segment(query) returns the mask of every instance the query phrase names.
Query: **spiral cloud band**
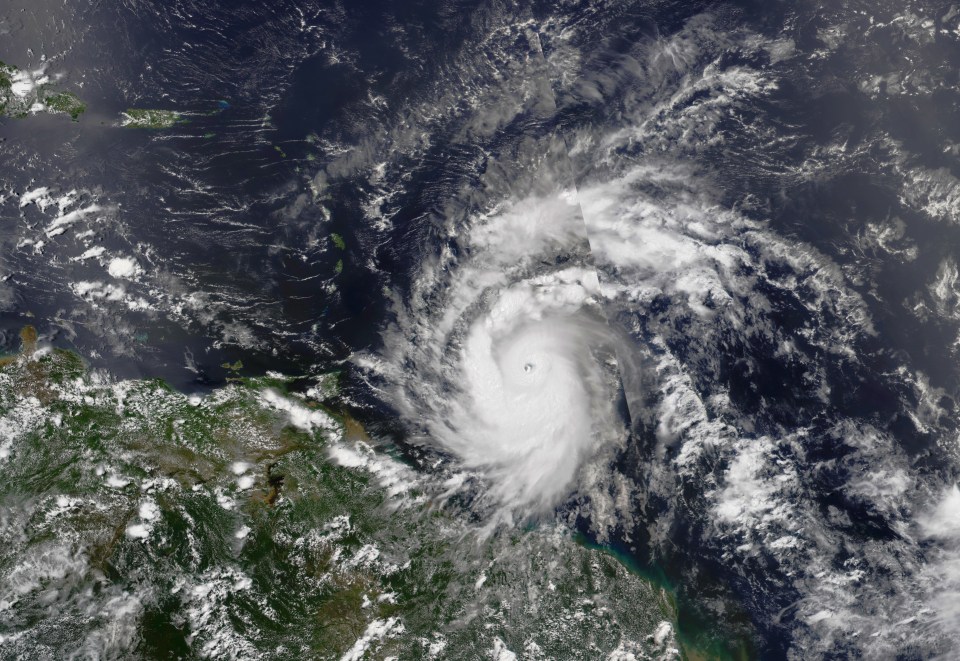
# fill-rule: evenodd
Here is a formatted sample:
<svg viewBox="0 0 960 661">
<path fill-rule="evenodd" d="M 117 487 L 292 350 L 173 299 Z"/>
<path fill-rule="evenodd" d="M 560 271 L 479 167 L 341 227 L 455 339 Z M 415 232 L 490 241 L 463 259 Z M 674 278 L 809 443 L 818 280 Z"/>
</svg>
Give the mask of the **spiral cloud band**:
<svg viewBox="0 0 960 661">
<path fill-rule="evenodd" d="M 942 356 L 954 356 L 959 318 L 956 255 L 942 252 L 942 228 L 956 225 L 957 174 L 933 166 L 889 129 L 899 124 L 902 106 L 895 102 L 887 119 L 861 117 L 863 132 L 834 117 L 831 131 L 808 131 L 825 118 L 809 99 L 855 87 L 872 99 L 906 90 L 892 78 L 859 72 L 875 52 L 873 30 L 917 29 L 915 44 L 898 32 L 895 44 L 920 62 L 929 43 L 916 22 L 876 6 L 886 22 L 864 14 L 860 33 L 847 28 L 854 13 L 838 8 L 828 35 L 843 35 L 854 47 L 796 39 L 796 29 L 770 30 L 733 8 L 692 14 L 651 31 L 645 6 L 636 22 L 615 11 L 603 23 L 560 18 L 485 31 L 485 62 L 509 58 L 516 68 L 490 78 L 467 57 L 452 79 L 482 78 L 487 86 L 465 100 L 448 98 L 455 85 L 438 86 L 434 108 L 448 103 L 456 112 L 422 114 L 440 127 L 429 146 L 402 121 L 385 144 L 408 146 L 409 159 L 370 168 L 378 213 L 370 225 L 387 234 L 407 220 L 401 209 L 411 162 L 435 163 L 442 152 L 447 186 L 426 188 L 417 230 L 412 284 L 392 282 L 395 317 L 384 333 L 385 349 L 365 362 L 380 375 L 378 395 L 401 411 L 415 443 L 437 450 L 451 491 L 480 484 L 479 494 L 514 513 L 546 512 L 552 506 L 599 542 L 611 542 L 666 570 L 678 587 L 679 599 L 727 638 L 739 603 L 750 616 L 742 635 L 763 641 L 762 658 L 954 658 L 960 645 L 960 535 L 951 519 L 957 508 L 956 384 L 941 372 Z M 852 187 L 866 172 L 870 193 Z"/>
<path fill-rule="evenodd" d="M 416 282 L 416 295 L 398 310 L 398 322 L 387 336 L 388 353 L 378 366 L 397 387 L 394 399 L 421 431 L 420 441 L 454 455 L 458 465 L 478 476 L 487 486 L 484 497 L 502 507 L 522 513 L 545 511 L 574 490 L 582 464 L 601 449 L 622 443 L 626 428 L 615 407 L 619 386 L 612 333 L 597 304 L 600 293 L 596 273 L 588 261 L 589 250 L 576 196 L 571 190 L 553 188 L 460 220 L 470 224 L 466 245 L 450 249 L 423 269 Z"/>
<path fill-rule="evenodd" d="M 609 398 L 595 350 L 604 343 L 607 326 L 584 310 L 587 286 L 561 279 L 578 274 L 559 273 L 560 282 L 537 286 L 522 285 L 506 291 L 486 318 L 474 322 L 463 344 L 459 358 L 464 380 L 464 398 L 455 400 L 449 421 L 433 429 L 443 444 L 461 456 L 468 466 L 488 469 L 495 483 L 494 491 L 504 502 L 551 504 L 573 480 L 581 459 L 603 440 L 596 413 L 609 413 Z"/>
</svg>

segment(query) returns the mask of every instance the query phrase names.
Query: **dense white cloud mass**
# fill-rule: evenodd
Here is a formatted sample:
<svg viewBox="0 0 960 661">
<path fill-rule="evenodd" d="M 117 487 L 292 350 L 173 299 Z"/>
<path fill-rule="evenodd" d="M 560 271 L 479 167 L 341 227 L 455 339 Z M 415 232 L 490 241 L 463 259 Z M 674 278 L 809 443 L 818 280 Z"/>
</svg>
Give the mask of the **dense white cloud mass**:
<svg viewBox="0 0 960 661">
<path fill-rule="evenodd" d="M 104 329 L 102 350 L 133 355 L 139 323 L 203 329 L 211 346 L 257 347 L 274 360 L 296 345 L 324 369 L 345 364 L 343 407 L 369 413 L 424 475 L 425 500 L 462 509 L 487 529 L 554 518 L 667 577 L 690 621 L 705 622 L 706 639 L 746 638 L 762 658 L 954 658 L 960 648 L 960 422 L 960 256 L 960 127 L 956 86 L 960 10 L 922 2 L 820 3 L 697 3 L 601 0 L 591 2 L 449 4 L 431 16 L 443 30 L 399 14 L 377 38 L 387 45 L 375 56 L 342 36 L 349 8 L 338 9 L 330 27 L 301 35 L 309 47 L 294 58 L 293 22 L 257 42 L 276 44 L 278 71 L 316 70 L 351 88 L 342 107 L 321 108 L 324 126 L 301 125 L 306 109 L 270 102 L 244 120 L 264 135 L 250 180 L 213 186 L 211 162 L 162 161 L 169 184 L 151 190 L 164 233 L 140 237 L 122 190 L 49 180 L 24 160 L 28 178 L 0 187 L 0 210 L 18 218 L 8 244 L 17 260 L 0 275 L 0 306 L 16 305 L 20 277 L 39 272 L 59 324 Z M 254 201 L 245 188 L 265 170 L 290 166 Z M 190 212 L 164 200 L 175 188 L 195 202 Z M 183 356 L 194 373 L 205 359 L 198 351 Z M 278 126 L 294 137 L 280 146 L 272 139 Z M 242 161 L 239 141 L 225 157 Z M 148 535 L 146 519 L 131 532 Z"/>
<path fill-rule="evenodd" d="M 403 412 L 416 438 L 480 481 L 482 496 L 521 516 L 557 505 L 570 520 L 587 521 L 596 538 L 647 549 L 653 560 L 674 566 L 687 597 L 719 619 L 725 598 L 735 592 L 774 654 L 800 658 L 844 654 L 881 658 L 914 649 L 942 655 L 956 646 L 960 605 L 960 546 L 949 522 L 957 490 L 916 458 L 917 444 L 932 443 L 945 463 L 957 454 L 950 397 L 901 351 L 883 348 L 887 309 L 902 302 L 881 300 L 878 263 L 912 264 L 920 252 L 910 226 L 895 215 L 863 220 L 847 247 L 787 234 L 771 210 L 789 205 L 776 197 L 861 167 L 880 152 L 888 174 L 906 181 L 901 203 L 939 223 L 952 217 L 952 174 L 918 166 L 900 144 L 881 132 L 858 146 L 843 125 L 822 145 L 777 111 L 785 95 L 816 79 L 811 69 L 834 56 L 844 35 L 827 30 L 815 49 L 798 44 L 795 33 L 751 31 L 732 9 L 691 16 L 671 32 L 655 30 L 618 41 L 606 33 L 622 26 L 554 18 L 539 27 L 545 65 L 532 58 L 511 75 L 550 76 L 555 102 L 522 88 L 535 117 L 561 116 L 564 150 L 530 140 L 510 158 L 487 153 L 480 187 L 456 192 L 456 203 L 430 212 L 440 248 L 417 271 L 409 294 L 398 294 L 384 354 L 364 362 L 385 378 L 387 398 Z M 906 304 L 917 316 L 956 321 L 955 258 L 947 256 Z M 488 97 L 517 102 L 520 86 L 508 75 Z M 620 417 L 618 378 L 629 410 L 629 436 Z M 703 566 L 724 567 L 714 584 L 700 574 Z M 813 226 L 844 223 L 810 216 Z"/>
<path fill-rule="evenodd" d="M 575 191 L 560 189 L 501 204 L 488 213 L 469 219 L 462 245 L 429 262 L 418 276 L 416 296 L 397 310 L 398 322 L 387 336 L 390 349 L 377 365 L 395 385 L 396 402 L 421 431 L 423 441 L 451 452 L 463 465 L 488 481 L 491 504 L 521 516 L 544 513 L 576 489 L 580 467 L 601 449 L 622 444 L 627 429 L 614 407 L 619 386 L 613 349 L 615 336 L 600 312 L 597 301 L 600 294 L 595 270 L 585 260 L 587 247 Z"/>
</svg>

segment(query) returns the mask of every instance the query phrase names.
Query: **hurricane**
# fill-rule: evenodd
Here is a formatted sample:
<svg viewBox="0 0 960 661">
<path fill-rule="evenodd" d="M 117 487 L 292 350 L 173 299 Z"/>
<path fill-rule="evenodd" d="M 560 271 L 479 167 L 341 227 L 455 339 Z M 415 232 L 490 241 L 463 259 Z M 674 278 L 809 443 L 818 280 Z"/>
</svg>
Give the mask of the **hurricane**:
<svg viewBox="0 0 960 661">
<path fill-rule="evenodd" d="M 921 437 L 953 429 L 927 376 L 903 351 L 884 346 L 885 311 L 877 306 L 876 253 L 909 262 L 917 255 L 903 226 L 883 215 L 859 232 L 857 248 L 842 252 L 776 219 L 792 202 L 755 193 L 775 185 L 816 198 L 805 185 L 865 155 L 827 153 L 774 112 L 800 80 L 795 43 L 738 25 L 731 14 L 705 12 L 691 16 L 673 33 L 637 37 L 593 51 L 585 28 L 552 23 L 542 29 L 542 70 L 564 72 L 538 111 L 560 119 L 564 129 L 517 148 L 509 163 L 489 152 L 481 185 L 426 213 L 423 221 L 438 246 L 396 296 L 377 364 L 387 395 L 410 426 L 411 442 L 439 450 L 451 494 L 477 477 L 483 497 L 522 516 L 551 509 L 583 526 L 592 538 L 629 549 L 675 575 L 684 607 L 710 621 L 737 604 L 767 614 L 753 621 L 773 658 L 798 653 L 888 655 L 900 645 L 901 630 L 916 627 L 923 649 L 943 651 L 955 645 L 955 535 L 945 521 L 952 497 L 912 456 Z M 949 309 L 950 261 L 938 269 L 928 295 Z M 881 401 L 904 412 L 897 423 L 884 422 Z M 873 144 L 892 153 L 897 149 L 884 135 Z"/>
<path fill-rule="evenodd" d="M 415 296 L 397 308 L 397 321 L 386 334 L 388 350 L 377 363 L 393 386 L 393 399 L 414 427 L 414 440 L 449 454 L 459 466 L 483 481 L 490 504 L 521 516 L 546 512 L 574 492 L 582 479 L 582 465 L 624 443 L 627 423 L 618 408 L 621 387 L 616 355 L 617 334 L 609 327 L 598 303 L 601 296 L 597 274 L 591 263 L 578 199 L 573 189 L 558 188 L 517 199 L 498 200 L 487 212 L 465 218 L 470 227 L 464 236 L 416 276 Z"/>
<path fill-rule="evenodd" d="M 245 3 L 139 0 L 45 7 L 47 20 L 30 21 L 30 7 L 0 12 L 0 246 L 0 484 L 0 512 L 0 643 L 26 650 L 36 642 L 65 657 L 61 622 L 106 649 L 108 625 L 123 611 L 117 656 L 142 654 L 140 632 L 159 656 L 477 658 L 956 658 L 960 647 L 960 101 L 960 8 L 923 1 L 828 2 L 676 1 L 335 3 L 321 0 Z M 85 626 L 97 603 L 97 632 Z"/>
</svg>

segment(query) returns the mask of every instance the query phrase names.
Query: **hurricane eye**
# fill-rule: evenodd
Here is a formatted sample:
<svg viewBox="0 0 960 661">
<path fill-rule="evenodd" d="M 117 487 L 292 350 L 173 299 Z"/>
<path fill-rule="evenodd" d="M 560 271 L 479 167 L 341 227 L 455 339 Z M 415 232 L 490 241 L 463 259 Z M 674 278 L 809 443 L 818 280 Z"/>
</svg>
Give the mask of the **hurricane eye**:
<svg viewBox="0 0 960 661">
<path fill-rule="evenodd" d="M 535 367 L 536 366 L 532 363 L 525 363 L 523 367 L 524 372 L 529 373 L 533 371 Z"/>
</svg>

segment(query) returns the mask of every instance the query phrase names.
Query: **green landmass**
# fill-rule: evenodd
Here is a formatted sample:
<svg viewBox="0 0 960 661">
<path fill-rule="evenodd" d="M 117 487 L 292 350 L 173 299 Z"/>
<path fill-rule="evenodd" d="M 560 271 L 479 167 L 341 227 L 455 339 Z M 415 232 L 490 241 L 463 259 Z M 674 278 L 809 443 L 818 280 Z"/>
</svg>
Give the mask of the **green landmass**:
<svg viewBox="0 0 960 661">
<path fill-rule="evenodd" d="M 170 128 L 176 125 L 188 123 L 188 121 L 180 112 L 171 110 L 151 109 L 138 109 L 132 108 L 122 112 L 121 125 L 125 127 L 153 129 L 163 129 Z"/>
<path fill-rule="evenodd" d="M 70 115 L 73 120 L 77 121 L 79 117 L 86 109 L 86 105 L 76 96 L 68 92 L 62 92 L 43 97 L 43 102 L 49 110 Z"/>
<path fill-rule="evenodd" d="M 19 118 L 27 117 L 31 112 L 43 111 L 70 115 L 75 122 L 86 109 L 86 105 L 75 95 L 69 92 L 59 92 L 48 84 L 29 86 L 26 92 L 15 93 L 13 86 L 19 75 L 22 80 L 29 80 L 16 67 L 0 62 L 0 117 L 5 116 Z"/>
<path fill-rule="evenodd" d="M 341 235 L 337 233 L 331 233 L 331 239 L 336 247 L 341 250 L 343 250 L 347 247 L 345 241 Z"/>
<path fill-rule="evenodd" d="M 528 659 L 653 658 L 679 658 L 668 622 L 673 618 L 667 597 L 610 555 L 587 547 L 553 525 L 499 533 L 478 531 L 462 511 L 434 496 L 424 477 L 378 449 L 357 421 L 333 408 L 336 374 L 311 389 L 322 401 L 288 392 L 286 378 L 240 379 L 201 397 L 178 393 L 159 380 L 116 381 L 91 370 L 72 352 L 39 348 L 35 330 L 25 329 L 21 354 L 0 361 L 0 622 L 0 658 L 325 659 L 489 659 L 506 649 Z"/>
<path fill-rule="evenodd" d="M 342 273 L 344 267 L 344 263 L 342 259 L 339 259 L 336 263 L 334 267 L 334 271 L 336 275 Z"/>
<path fill-rule="evenodd" d="M 17 69 L 0 61 L 0 117 L 6 116 L 15 114 L 11 111 L 13 106 L 18 105 L 16 97 L 12 91 L 13 77 L 16 73 Z"/>
<path fill-rule="evenodd" d="M 4 62 L 0 61 L 0 89 L 9 89 L 12 85 L 12 75 L 15 73 L 16 69 L 5 64 Z"/>
</svg>

